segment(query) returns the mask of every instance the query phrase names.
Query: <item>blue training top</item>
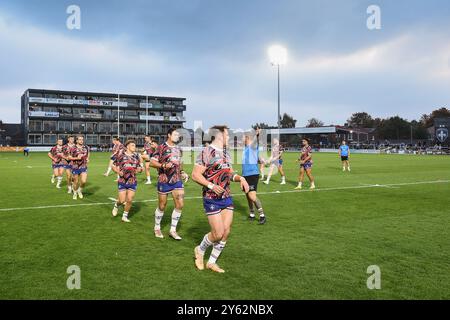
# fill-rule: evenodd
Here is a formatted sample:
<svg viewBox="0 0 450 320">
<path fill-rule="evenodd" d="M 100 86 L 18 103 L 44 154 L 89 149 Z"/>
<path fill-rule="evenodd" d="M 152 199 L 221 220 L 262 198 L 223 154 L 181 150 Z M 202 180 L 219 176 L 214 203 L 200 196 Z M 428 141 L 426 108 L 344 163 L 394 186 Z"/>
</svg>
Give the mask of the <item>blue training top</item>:
<svg viewBox="0 0 450 320">
<path fill-rule="evenodd" d="M 259 157 L 259 150 L 258 146 L 253 147 L 251 146 L 245 146 L 243 153 L 242 164 L 242 175 L 244 176 L 259 175 L 258 161 Z"/>
<path fill-rule="evenodd" d="M 347 145 L 342 145 L 340 146 L 341 156 L 348 156 L 349 154 L 349 146 Z"/>
</svg>

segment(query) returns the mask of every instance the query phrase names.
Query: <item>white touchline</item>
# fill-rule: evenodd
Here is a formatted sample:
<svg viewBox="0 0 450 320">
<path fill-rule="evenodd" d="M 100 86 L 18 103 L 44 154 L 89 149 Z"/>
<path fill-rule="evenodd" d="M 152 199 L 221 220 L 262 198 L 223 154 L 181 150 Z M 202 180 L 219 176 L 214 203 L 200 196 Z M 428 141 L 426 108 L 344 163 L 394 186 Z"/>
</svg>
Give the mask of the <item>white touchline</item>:
<svg viewBox="0 0 450 320">
<path fill-rule="evenodd" d="M 378 184 L 342 187 L 322 188 L 323 189 L 318 188 L 313 190 L 308 189 L 302 190 L 271 191 L 269 192 L 258 192 L 258 195 L 290 193 L 314 192 L 327 191 L 349 190 L 354 189 L 376 188 L 381 187 L 394 187 L 414 185 L 431 184 L 449 183 L 450 180 L 436 180 L 432 181 L 406 182 L 405 183 L 387 184 L 382 185 Z M 27 210 L 45 209 L 54 208 L 63 208 L 83 206 L 111 205 L 111 202 L 99 202 L 97 203 L 86 203 L 72 204 L 60 205 L 38 206 L 33 207 L 11 208 L 0 208 L 0 212 L 12 211 Z M 151 199 L 147 200 L 133 201 L 137 203 L 157 202 L 158 199 Z M 197 196 L 193 197 L 186 197 L 183 199 L 187 200 L 202 199 L 202 196 Z M 232 197 L 246 196 L 242 193 L 232 195 Z M 111 201 L 117 200 L 111 197 L 109 197 Z"/>
</svg>

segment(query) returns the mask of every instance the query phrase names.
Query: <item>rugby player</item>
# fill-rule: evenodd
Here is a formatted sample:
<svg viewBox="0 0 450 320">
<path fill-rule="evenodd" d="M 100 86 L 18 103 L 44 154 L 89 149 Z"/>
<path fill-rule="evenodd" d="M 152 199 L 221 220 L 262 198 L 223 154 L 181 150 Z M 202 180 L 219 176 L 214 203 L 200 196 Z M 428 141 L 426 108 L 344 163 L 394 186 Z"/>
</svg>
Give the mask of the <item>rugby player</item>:
<svg viewBox="0 0 450 320">
<path fill-rule="evenodd" d="M 63 149 L 63 141 L 62 139 L 58 139 L 56 145 L 52 147 L 48 154 L 48 156 L 52 161 L 52 166 L 53 172 L 52 183 L 54 183 L 54 178 L 55 176 L 57 181 L 56 188 L 61 188 L 62 176 L 64 171 L 63 156 L 64 158 Z"/>
<path fill-rule="evenodd" d="M 143 171 L 143 165 L 141 156 L 136 151 L 136 142 L 133 140 L 128 140 L 125 144 L 126 151 L 116 155 L 112 168 L 112 170 L 119 175 L 118 184 L 118 197 L 111 214 L 115 217 L 118 213 L 118 208 L 122 205 L 124 205 L 124 209 L 122 217 L 122 222 L 130 222 L 128 215 L 130 211 L 137 187 L 137 181 L 136 174 Z"/>
<path fill-rule="evenodd" d="M 309 139 L 305 138 L 301 140 L 303 146 L 301 150 L 300 159 L 296 160 L 300 162 L 300 168 L 298 184 L 294 189 L 302 189 L 302 184 L 304 179 L 304 175 L 306 171 L 306 173 L 310 181 L 310 189 L 315 189 L 314 177 L 312 175 L 312 171 L 311 173 L 313 163 L 312 158 L 312 149 L 310 145 L 309 144 Z"/>
<path fill-rule="evenodd" d="M 262 183 L 269 184 L 269 183 L 275 167 L 277 167 L 278 171 L 280 172 L 281 178 L 281 183 L 279 184 L 283 185 L 286 184 L 285 178 L 285 174 L 283 168 L 283 164 L 282 155 L 284 151 L 284 150 L 278 139 L 274 138 L 273 141 L 272 149 L 271 153 L 271 157 L 269 161 L 270 162 L 270 166 L 269 173 L 268 173 L 266 181 L 262 181 L 264 182 Z"/>
<path fill-rule="evenodd" d="M 72 172 L 71 174 L 72 167 L 72 163 L 68 158 L 71 152 L 72 148 L 76 147 L 75 146 L 74 139 L 73 135 L 68 137 L 68 142 L 64 145 L 63 146 L 63 153 L 64 155 L 62 164 L 63 163 L 66 174 L 67 183 L 68 191 L 67 193 L 72 193 Z"/>
<path fill-rule="evenodd" d="M 144 146 L 144 154 L 148 156 L 151 159 L 152 156 L 158 146 L 156 142 L 152 140 L 150 136 L 146 135 L 144 139 L 145 139 Z M 151 184 L 150 165 L 150 161 L 145 161 L 145 166 L 146 180 L 145 184 Z"/>
<path fill-rule="evenodd" d="M 181 217 L 182 211 L 184 204 L 184 187 L 183 182 L 186 183 L 189 177 L 182 169 L 182 150 L 178 145 L 180 134 L 175 128 L 170 128 L 167 133 L 167 140 L 157 147 L 150 160 L 150 165 L 158 170 L 158 181 L 157 185 L 158 195 L 158 205 L 155 211 L 155 220 L 154 233 L 156 237 L 160 238 L 164 237 L 161 231 L 161 223 L 167 203 L 168 194 L 171 194 L 174 201 L 174 208 L 172 214 L 169 236 L 176 240 L 182 239 L 176 231 L 177 225 Z"/>
<path fill-rule="evenodd" d="M 120 141 L 119 137 L 115 137 L 114 136 L 113 141 L 112 155 L 111 155 L 107 171 L 104 175 L 105 176 L 109 176 L 110 173 L 112 169 L 113 164 L 117 156 L 122 152 L 126 150 L 126 149 L 122 143 Z"/>
<path fill-rule="evenodd" d="M 73 199 L 76 200 L 78 196 L 81 200 L 83 197 L 82 191 L 87 181 L 87 175 L 88 169 L 87 165 L 89 161 L 90 152 L 88 146 L 84 145 L 84 136 L 78 136 L 76 140 L 76 144 L 74 148 L 72 148 L 71 152 L 68 158 L 72 163 L 72 177 L 73 185 L 72 183 Z"/>
<path fill-rule="evenodd" d="M 218 266 L 217 261 L 225 246 L 230 233 L 233 217 L 233 213 L 234 207 L 231 195 L 230 184 L 232 181 L 240 183 L 241 188 L 245 193 L 249 193 L 249 186 L 245 178 L 233 172 L 231 164 L 231 157 L 226 149 L 228 142 L 228 126 L 215 126 L 210 129 L 211 131 L 212 142 L 209 146 L 204 148 L 198 156 L 192 174 L 192 179 L 203 187 L 203 205 L 211 230 L 211 231 L 204 236 L 202 241 L 194 250 L 196 268 L 200 270 L 204 270 L 204 253 L 210 246 L 214 246 L 205 268 L 220 273 L 226 272 Z"/>
</svg>

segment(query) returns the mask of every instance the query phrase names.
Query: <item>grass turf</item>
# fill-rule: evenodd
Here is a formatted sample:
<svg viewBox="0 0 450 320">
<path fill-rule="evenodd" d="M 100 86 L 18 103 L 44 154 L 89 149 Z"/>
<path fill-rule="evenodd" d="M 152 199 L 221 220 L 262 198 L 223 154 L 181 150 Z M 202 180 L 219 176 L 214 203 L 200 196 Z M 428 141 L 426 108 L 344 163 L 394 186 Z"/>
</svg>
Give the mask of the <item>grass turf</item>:
<svg viewBox="0 0 450 320">
<path fill-rule="evenodd" d="M 424 181 L 450 180 L 450 158 L 442 156 L 368 155 L 352 154 L 352 173 L 343 172 L 336 154 L 314 154 L 314 173 L 319 190 L 312 192 L 283 192 L 293 190 L 297 177 L 296 153 L 284 156 L 287 185 L 279 186 L 280 176 L 274 176 L 269 187 L 261 183 L 258 189 L 268 220 L 263 227 L 247 220 L 247 204 L 237 184 L 233 184 L 235 212 L 232 234 L 218 263 L 228 272 L 220 275 L 207 271 L 196 271 L 193 262 L 193 248 L 209 230 L 200 199 L 187 199 L 178 231 L 184 240 L 177 242 L 167 237 L 173 203 L 170 199 L 162 225 L 166 239 L 158 239 L 153 236 L 153 219 L 156 202 L 156 193 L 155 185 L 143 185 L 143 174 L 131 213 L 132 224 L 124 224 L 111 216 L 112 202 L 107 198 L 116 196 L 117 189 L 113 175 L 107 178 L 102 175 L 108 163 L 108 153 L 92 153 L 88 184 L 85 191 L 85 199 L 73 201 L 64 189 L 58 190 L 50 182 L 49 160 L 44 153 L 33 153 L 27 158 L 15 153 L 1 153 L 0 158 L 0 174 L 2 178 L 0 189 L 0 298 L 5 299 L 450 299 L 450 232 L 450 183 L 409 184 Z M 366 285 L 368 265 L 378 265 L 381 269 L 381 290 L 369 290 Z M 66 268 L 77 264 L 81 269 L 81 290 L 68 290 Z M 200 187 L 191 181 L 185 187 L 187 197 L 201 196 Z M 6 211 L 1 209 L 77 204 L 77 206 Z M 394 186 L 365 187 L 374 184 L 398 184 Z M 192 165 L 185 165 L 186 170 L 191 172 Z M 155 171 L 151 171 L 155 183 Z"/>
</svg>

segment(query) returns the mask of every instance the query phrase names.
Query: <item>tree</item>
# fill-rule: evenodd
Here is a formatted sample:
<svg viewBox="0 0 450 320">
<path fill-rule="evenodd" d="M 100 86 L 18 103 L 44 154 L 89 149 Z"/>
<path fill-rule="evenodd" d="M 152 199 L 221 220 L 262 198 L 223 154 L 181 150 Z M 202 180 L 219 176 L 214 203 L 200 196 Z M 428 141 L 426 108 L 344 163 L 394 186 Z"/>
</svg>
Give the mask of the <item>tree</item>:
<svg viewBox="0 0 450 320">
<path fill-rule="evenodd" d="M 445 118 L 450 117 L 450 110 L 444 107 L 440 108 L 433 111 L 428 116 L 427 114 L 423 114 L 420 120 L 425 127 L 426 128 L 428 128 L 434 125 L 434 119 L 437 118 Z"/>
<path fill-rule="evenodd" d="M 284 113 L 281 119 L 280 124 L 281 124 L 281 128 L 295 128 L 297 120 L 296 120 L 291 116 L 286 113 Z"/>
<path fill-rule="evenodd" d="M 409 139 L 411 130 L 411 124 L 406 120 L 398 116 L 394 116 L 396 117 L 391 117 L 382 121 L 380 127 L 377 128 L 377 133 L 380 138 L 385 139 L 398 139 L 396 140 L 405 139 Z"/>
<path fill-rule="evenodd" d="M 251 127 L 254 129 L 258 128 L 258 127 L 262 129 L 267 129 L 276 128 L 272 126 L 270 126 L 267 124 L 263 122 L 261 123 L 257 123 Z"/>
<path fill-rule="evenodd" d="M 373 119 L 368 113 L 364 112 L 356 112 L 358 113 L 353 113 L 351 117 L 347 120 L 346 126 L 354 128 L 373 128 L 374 124 L 374 120 Z"/>
<path fill-rule="evenodd" d="M 324 126 L 324 123 L 318 119 L 314 118 L 312 118 L 308 120 L 306 127 L 320 127 Z"/>
</svg>

